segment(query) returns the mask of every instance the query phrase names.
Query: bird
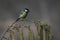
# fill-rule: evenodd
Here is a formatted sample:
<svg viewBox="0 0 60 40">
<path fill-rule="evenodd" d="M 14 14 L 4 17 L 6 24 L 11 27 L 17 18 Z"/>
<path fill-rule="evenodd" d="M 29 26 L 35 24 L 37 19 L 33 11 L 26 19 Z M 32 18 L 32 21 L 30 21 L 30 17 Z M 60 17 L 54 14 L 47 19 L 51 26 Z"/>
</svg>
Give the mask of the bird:
<svg viewBox="0 0 60 40">
<path fill-rule="evenodd" d="M 25 9 L 21 11 L 21 13 L 18 18 L 15 22 L 16 22 L 20 19 L 25 19 L 30 11 L 28 8 L 25 8 Z"/>
</svg>

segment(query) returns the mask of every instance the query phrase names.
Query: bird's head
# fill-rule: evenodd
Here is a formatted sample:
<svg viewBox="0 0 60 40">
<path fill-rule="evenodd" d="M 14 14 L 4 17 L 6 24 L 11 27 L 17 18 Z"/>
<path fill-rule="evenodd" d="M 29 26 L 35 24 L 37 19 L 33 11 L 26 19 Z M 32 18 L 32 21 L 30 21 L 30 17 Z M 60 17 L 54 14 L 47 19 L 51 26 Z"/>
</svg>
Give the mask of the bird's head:
<svg viewBox="0 0 60 40">
<path fill-rule="evenodd" d="M 26 8 L 25 7 L 24 12 L 28 13 L 30 11 L 28 10 L 30 9 Z"/>
</svg>

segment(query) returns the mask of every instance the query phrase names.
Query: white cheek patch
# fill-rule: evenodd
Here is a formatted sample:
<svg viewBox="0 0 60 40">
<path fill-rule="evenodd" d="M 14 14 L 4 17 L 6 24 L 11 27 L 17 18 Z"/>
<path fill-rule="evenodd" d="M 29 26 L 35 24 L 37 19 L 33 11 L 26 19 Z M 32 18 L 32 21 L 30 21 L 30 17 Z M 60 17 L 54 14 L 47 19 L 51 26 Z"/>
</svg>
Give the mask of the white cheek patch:
<svg viewBox="0 0 60 40">
<path fill-rule="evenodd" d="M 24 11 L 27 12 L 27 10 Z"/>
</svg>

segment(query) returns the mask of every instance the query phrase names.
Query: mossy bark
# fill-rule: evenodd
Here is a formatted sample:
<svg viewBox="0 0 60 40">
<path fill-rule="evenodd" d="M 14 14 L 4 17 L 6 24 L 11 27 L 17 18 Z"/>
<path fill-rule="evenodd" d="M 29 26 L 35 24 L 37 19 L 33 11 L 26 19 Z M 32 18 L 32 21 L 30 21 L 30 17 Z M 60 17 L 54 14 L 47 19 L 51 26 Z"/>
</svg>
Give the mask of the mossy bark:
<svg viewBox="0 0 60 40">
<path fill-rule="evenodd" d="M 52 34 L 49 34 L 49 40 L 53 40 L 54 38 Z"/>
<path fill-rule="evenodd" d="M 35 24 L 37 28 L 38 36 L 38 40 L 43 40 L 43 26 L 39 20 L 36 24 L 35 22 Z"/>
<path fill-rule="evenodd" d="M 28 40 L 34 40 L 34 34 L 32 30 L 31 31 L 30 27 L 28 27 L 28 31 L 29 29 L 28 34 Z"/>
<path fill-rule="evenodd" d="M 14 33 L 14 31 L 10 31 L 10 40 L 15 40 Z"/>
<path fill-rule="evenodd" d="M 51 40 L 52 36 L 51 34 L 50 27 L 51 26 L 47 25 L 45 27 L 45 33 L 46 37 L 45 35 L 46 39 L 44 40 Z"/>
<path fill-rule="evenodd" d="M 24 40 L 23 32 L 22 28 L 19 28 L 19 30 L 20 40 Z"/>
</svg>

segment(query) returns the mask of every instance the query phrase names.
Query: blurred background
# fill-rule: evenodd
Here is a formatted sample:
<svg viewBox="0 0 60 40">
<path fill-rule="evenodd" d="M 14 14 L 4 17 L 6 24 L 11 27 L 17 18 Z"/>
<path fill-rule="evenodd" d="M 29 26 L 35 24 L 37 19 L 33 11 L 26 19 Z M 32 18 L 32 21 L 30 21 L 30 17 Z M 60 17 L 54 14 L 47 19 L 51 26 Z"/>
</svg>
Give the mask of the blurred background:
<svg viewBox="0 0 60 40">
<path fill-rule="evenodd" d="M 43 22 L 45 22 L 51 25 L 51 31 L 54 36 L 54 40 L 60 40 L 60 0 L 0 0 L 0 37 L 1 35 L 8 26 L 8 25 L 12 25 L 10 24 L 12 23 L 17 19 L 19 15 L 21 10 L 25 8 L 29 8 L 30 10 L 30 12 L 27 18 L 25 19 L 28 20 L 34 20 L 32 21 L 41 20 Z"/>
</svg>

